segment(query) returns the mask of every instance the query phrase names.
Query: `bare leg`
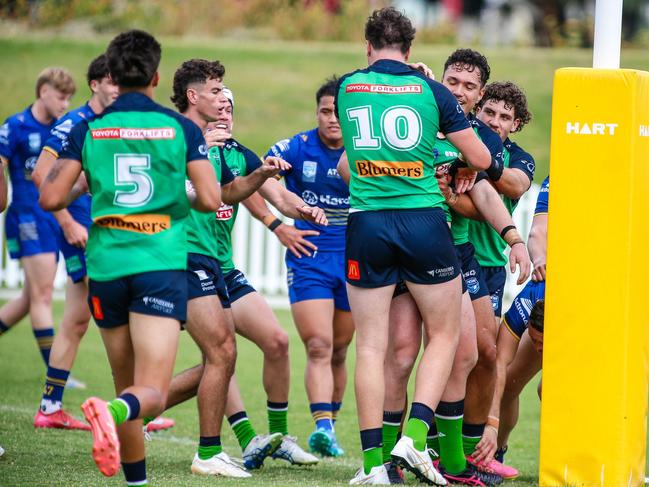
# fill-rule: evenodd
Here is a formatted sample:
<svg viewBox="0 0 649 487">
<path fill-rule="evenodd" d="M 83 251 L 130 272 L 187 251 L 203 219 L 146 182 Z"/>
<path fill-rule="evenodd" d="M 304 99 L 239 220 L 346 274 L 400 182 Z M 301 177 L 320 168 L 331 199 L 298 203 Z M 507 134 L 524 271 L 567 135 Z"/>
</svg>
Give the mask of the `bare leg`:
<svg viewBox="0 0 649 487">
<path fill-rule="evenodd" d="M 290 367 L 288 349 L 288 334 L 283 330 L 263 296 L 255 292 L 247 294 L 232 303 L 232 312 L 237 333 L 255 343 L 262 351 L 264 355 L 263 376 L 263 381 L 268 400 L 274 402 L 287 402 L 288 398 L 290 382 Z"/>
<path fill-rule="evenodd" d="M 347 382 L 347 375 L 346 360 L 348 347 L 352 340 L 354 332 L 354 327 L 351 312 L 335 309 L 333 321 L 333 348 L 331 365 L 334 384 L 332 398 L 332 402 L 342 402 Z"/>
</svg>

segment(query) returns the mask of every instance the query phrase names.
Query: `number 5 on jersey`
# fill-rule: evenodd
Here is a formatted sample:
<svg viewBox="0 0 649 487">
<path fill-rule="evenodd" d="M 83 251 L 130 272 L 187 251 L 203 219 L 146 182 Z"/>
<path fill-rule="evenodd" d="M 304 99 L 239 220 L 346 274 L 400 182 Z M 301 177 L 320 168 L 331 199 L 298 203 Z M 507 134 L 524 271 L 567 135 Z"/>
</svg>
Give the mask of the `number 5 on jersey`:
<svg viewBox="0 0 649 487">
<path fill-rule="evenodd" d="M 116 189 L 114 199 L 114 204 L 118 206 L 131 207 L 136 207 L 144 205 L 150 201 L 153 196 L 154 190 L 153 182 L 147 172 L 150 168 L 150 155 L 146 154 L 115 154 L 114 158 L 115 174 L 115 178 L 114 182 L 116 187 L 126 187 L 126 189 Z"/>
</svg>

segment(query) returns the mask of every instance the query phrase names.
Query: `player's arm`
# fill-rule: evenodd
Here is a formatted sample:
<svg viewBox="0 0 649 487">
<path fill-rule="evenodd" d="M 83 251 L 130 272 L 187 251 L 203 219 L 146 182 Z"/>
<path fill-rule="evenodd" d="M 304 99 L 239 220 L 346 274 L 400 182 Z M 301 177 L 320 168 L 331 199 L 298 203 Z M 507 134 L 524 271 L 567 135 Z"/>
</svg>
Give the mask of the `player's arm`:
<svg viewBox="0 0 649 487">
<path fill-rule="evenodd" d="M 54 164 L 40 187 L 39 205 L 46 211 L 56 211 L 66 207 L 83 193 L 87 191 L 87 186 L 77 183 L 82 170 L 82 166 L 80 160 L 70 159 L 58 159 Z"/>
<path fill-rule="evenodd" d="M 268 178 L 259 189 L 259 193 L 283 214 L 295 220 L 304 219 L 309 220 L 316 224 L 327 226 L 328 222 L 323 209 L 315 206 L 308 205 L 296 194 L 288 190 L 274 178 Z"/>
<path fill-rule="evenodd" d="M 248 209 L 253 216 L 264 224 L 270 231 L 274 233 L 283 245 L 293 254 L 299 259 L 301 255 L 312 256 L 311 252 L 317 251 L 317 246 L 304 238 L 307 236 L 317 236 L 320 232 L 313 230 L 300 230 L 291 225 L 287 225 L 283 223 L 271 213 L 265 201 L 259 193 L 255 192 L 249 197 L 243 201 L 244 206 Z M 275 181 L 278 185 L 277 181 L 270 179 L 266 182 Z"/>
<path fill-rule="evenodd" d="M 518 285 L 523 284 L 529 276 L 531 264 L 527 249 L 523 241 L 518 232 L 514 222 L 503 202 L 500 196 L 492 186 L 486 180 L 478 182 L 470 192 L 471 198 L 476 207 L 495 231 L 498 232 L 503 239 L 510 247 L 509 262 L 510 266 L 510 270 L 513 274 L 519 267 Z"/>
<path fill-rule="evenodd" d="M 196 159 L 187 163 L 187 175 L 193 187 L 193 195 L 189 198 L 192 206 L 195 210 L 202 212 L 214 212 L 221 206 L 221 189 L 216 177 L 213 167 L 210 161 L 206 159 Z"/>
<path fill-rule="evenodd" d="M 349 167 L 349 163 L 346 151 L 344 151 L 341 156 L 337 164 L 337 170 L 339 174 L 345 183 L 349 186 L 351 176 Z"/>
<path fill-rule="evenodd" d="M 536 213 L 533 219 L 528 239 L 528 248 L 533 266 L 532 280 L 536 281 L 544 281 L 546 277 L 547 234 L 548 213 Z"/>
<path fill-rule="evenodd" d="M 286 171 L 290 169 L 291 165 L 279 157 L 271 156 L 265 158 L 261 165 L 245 177 L 238 177 L 230 183 L 223 186 L 223 201 L 228 204 L 236 204 L 242 201 L 258 190 L 267 179 L 275 176 L 281 171 Z"/>
<path fill-rule="evenodd" d="M 72 245 L 85 248 L 88 237 L 88 231 L 84 226 L 75 221 L 67 209 L 63 209 L 58 211 L 51 212 L 61 227 L 66 241 Z M 32 173 L 32 180 L 39 189 L 41 184 L 55 163 L 57 158 L 54 152 L 44 148 L 40 154 L 33 172 Z"/>
<path fill-rule="evenodd" d="M 518 168 L 504 168 L 501 177 L 493 183 L 498 192 L 506 196 L 511 199 L 516 200 L 520 199 L 523 195 L 530 187 L 531 181 L 527 174 Z"/>
<path fill-rule="evenodd" d="M 5 210 L 7 205 L 8 197 L 8 189 L 7 178 L 5 168 L 7 164 L 7 160 L 0 155 L 0 212 Z"/>
<path fill-rule="evenodd" d="M 488 416 L 488 422 L 482 437 L 475 450 L 472 456 L 477 462 L 483 462 L 488 463 L 493 457 L 497 448 L 497 442 L 501 400 L 504 393 L 507 377 L 507 368 L 514 360 L 519 344 L 520 338 L 513 334 L 503 321 L 500 326 L 497 341 L 496 378 L 494 392 Z"/>
</svg>

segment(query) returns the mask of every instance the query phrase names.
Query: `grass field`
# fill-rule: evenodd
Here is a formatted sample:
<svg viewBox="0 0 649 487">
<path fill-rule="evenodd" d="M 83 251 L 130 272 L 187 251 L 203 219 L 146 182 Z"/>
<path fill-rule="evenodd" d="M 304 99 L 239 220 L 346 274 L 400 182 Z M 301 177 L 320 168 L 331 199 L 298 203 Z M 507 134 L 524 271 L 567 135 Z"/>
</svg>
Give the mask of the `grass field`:
<svg viewBox="0 0 649 487">
<path fill-rule="evenodd" d="M 7 451 L 0 459 L 0 486 L 53 486 L 124 485 L 121 474 L 112 479 L 104 479 L 95 467 L 90 455 L 91 445 L 90 435 L 84 432 L 44 430 L 34 430 L 32 421 L 40 400 L 45 370 L 34 340 L 29 324 L 26 320 L 0 339 L 0 445 Z M 337 425 L 337 432 L 346 455 L 340 459 L 323 461 L 314 468 L 293 468 L 282 462 L 267 460 L 264 468 L 252 478 L 238 481 L 221 479 L 209 481 L 231 485 L 290 486 L 313 486 L 346 485 L 361 463 L 361 456 L 353 393 L 353 381 L 350 380 L 341 416 Z M 166 414 L 176 420 L 176 426 L 171 431 L 153 435 L 153 442 L 147 443 L 149 479 L 154 485 L 205 485 L 209 480 L 191 475 L 189 470 L 198 439 L 196 401 L 189 401 Z M 113 397 L 111 378 L 106 356 L 96 327 L 92 324 L 83 342 L 72 374 L 90 386 L 86 391 L 70 390 L 65 393 L 65 407 L 81 418 L 79 405 L 89 394 L 107 398 Z M 535 486 L 538 458 L 538 421 L 539 403 L 532 386 L 525 391 L 520 424 L 512 438 L 508 461 L 521 468 L 521 480 L 507 483 L 508 487 Z M 278 314 L 284 328 L 289 332 L 292 376 L 289 418 L 289 433 L 298 436 L 303 447 L 313 427 L 302 382 L 305 359 L 305 354 L 288 312 L 281 309 Z M 237 372 L 249 416 L 259 432 L 267 432 L 265 395 L 261 386 L 262 355 L 256 347 L 244 339 L 239 339 Z M 176 369 L 181 370 L 198 362 L 199 352 L 187 335 L 183 333 Z M 223 430 L 223 441 L 228 454 L 240 457 L 238 445 L 226 421 Z M 61 303 L 56 304 L 57 322 L 63 312 Z M 348 370 L 353 370 L 353 345 Z"/>
<path fill-rule="evenodd" d="M 236 107 L 234 134 L 241 142 L 262 155 L 276 141 L 312 127 L 315 121 L 315 92 L 326 77 L 347 72 L 366 64 L 363 44 L 315 44 L 226 40 L 183 41 L 163 39 L 162 79 L 156 97 L 160 103 L 169 104 L 173 74 L 182 61 L 197 57 L 221 60 L 226 67 L 226 83 L 234 90 Z M 526 90 L 534 119 L 517 137 L 518 142 L 536 158 L 538 166 L 536 180 L 539 184 L 547 174 L 549 151 L 552 77 L 555 69 L 567 66 L 591 66 L 591 52 L 586 50 L 565 49 L 545 50 L 524 48 L 486 50 L 492 69 L 491 80 L 513 80 Z M 0 78 L 0 119 L 22 109 L 33 100 L 34 80 L 42 68 L 49 65 L 67 66 L 75 75 L 79 89 L 73 101 L 73 107 L 86 100 L 85 70 L 90 60 L 104 50 L 109 38 L 95 38 L 82 41 L 37 38 L 19 39 L 0 38 L 0 72 L 5 73 Z M 454 47 L 415 44 L 411 59 L 425 61 L 440 76 L 443 63 Z M 649 70 L 649 58 L 643 50 L 624 50 L 622 57 L 623 67 Z"/>
<path fill-rule="evenodd" d="M 363 44 L 334 44 L 252 43 L 230 40 L 179 41 L 164 39 L 163 44 L 162 82 L 156 96 L 159 102 L 168 104 L 173 71 L 185 59 L 200 57 L 220 59 L 227 67 L 226 82 L 234 90 L 236 99 L 236 137 L 261 154 L 275 141 L 314 126 L 314 92 L 324 79 L 333 73 L 340 74 L 364 65 Z M 80 432 L 34 431 L 32 423 L 43 383 L 44 369 L 28 324 L 23 323 L 0 340 L 0 444 L 8 451 L 0 459 L 0 486 L 81 485 L 122 485 L 122 476 L 109 480 L 101 477 L 90 458 L 90 436 Z M 46 38 L 16 39 L 0 38 L 0 94 L 0 119 L 20 110 L 33 100 L 33 84 L 38 72 L 47 65 L 62 65 L 72 69 L 80 86 L 72 106 L 80 105 L 86 98 L 84 74 L 87 63 L 104 49 L 107 39 L 59 40 Z M 551 102 L 551 82 L 554 69 L 563 66 L 589 66 L 591 57 L 590 51 L 566 50 L 500 49 L 486 52 L 492 63 L 492 80 L 510 79 L 520 84 L 527 92 L 535 120 L 519 137 L 520 144 L 537 158 L 537 183 L 547 175 Z M 351 380 L 337 429 L 340 441 L 348 453 L 344 458 L 333 461 L 327 460 L 311 469 L 294 469 L 272 461 L 252 479 L 238 482 L 220 479 L 212 481 L 226 484 L 265 485 L 346 485 L 361 461 Z M 195 403 L 190 401 L 169 413 L 178 423 L 172 431 L 156 435 L 148 447 L 149 480 L 157 485 L 204 485 L 208 480 L 190 475 L 189 468 L 198 436 Z M 524 392 L 520 424 L 511 439 L 508 461 L 521 469 L 521 478 L 506 485 L 513 487 L 536 485 L 538 462 L 538 402 L 534 384 Z M 68 391 L 65 398 L 68 409 L 78 414 L 78 406 L 88 394 L 112 397 L 112 384 L 105 354 L 96 329 L 92 324 L 74 368 L 73 374 L 90 385 L 88 391 Z M 303 349 L 288 312 L 278 311 L 281 321 L 291 338 L 292 379 L 289 422 L 291 434 L 298 435 L 303 446 L 312 426 L 302 380 L 305 359 Z M 265 398 L 261 386 L 261 353 L 249 343 L 240 340 L 237 371 L 251 419 L 260 433 L 266 430 Z M 446 46 L 416 46 L 412 58 L 428 63 L 439 74 L 443 61 L 453 48 Z M 198 351 L 185 334 L 177 360 L 178 371 L 199 361 Z M 643 51 L 624 51 L 622 58 L 624 67 L 649 69 L 649 59 Z M 227 451 L 236 456 L 241 455 L 229 428 L 225 426 L 223 439 Z M 56 315 L 59 320 L 63 307 L 57 302 Z M 348 367 L 353 370 L 353 356 L 351 352 Z"/>
</svg>

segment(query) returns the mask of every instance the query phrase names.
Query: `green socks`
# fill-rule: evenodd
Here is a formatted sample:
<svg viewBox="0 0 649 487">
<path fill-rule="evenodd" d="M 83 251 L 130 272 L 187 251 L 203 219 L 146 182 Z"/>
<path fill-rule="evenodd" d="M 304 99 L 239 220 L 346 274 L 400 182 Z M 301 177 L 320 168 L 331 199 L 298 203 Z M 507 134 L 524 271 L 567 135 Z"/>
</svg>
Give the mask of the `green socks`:
<svg viewBox="0 0 649 487">
<path fill-rule="evenodd" d="M 423 421 L 419 419 L 415 418 L 409 418 L 404 431 L 404 436 L 407 436 L 413 439 L 413 444 L 416 449 L 420 451 L 425 451 L 426 447 L 426 440 L 428 429 L 428 425 Z"/>
<path fill-rule="evenodd" d="M 383 464 L 383 451 L 381 447 L 376 447 L 363 451 L 363 459 L 364 473 L 368 474 L 373 467 L 378 466 Z"/>
<path fill-rule="evenodd" d="M 435 420 L 437 428 L 439 432 L 439 439 L 441 463 L 447 472 L 451 474 L 457 474 L 463 472 L 466 468 L 466 460 L 463 448 L 462 435 L 462 431 L 464 400 L 450 403 L 442 401 L 439 404 L 435 414 Z"/>
<path fill-rule="evenodd" d="M 113 418 L 116 425 L 121 424 L 126 421 L 129 413 L 127 404 L 123 401 L 118 398 L 108 402 L 107 407 Z"/>
<path fill-rule="evenodd" d="M 281 433 L 284 435 L 288 435 L 288 424 L 287 420 L 288 406 L 288 402 L 284 402 L 282 403 L 267 401 L 267 406 L 269 430 L 270 434 L 277 433 Z"/>
<path fill-rule="evenodd" d="M 440 450 L 439 435 L 437 429 L 436 423 L 434 421 L 429 428 L 427 439 L 427 447 L 432 459 L 435 460 L 439 459 Z"/>
<path fill-rule="evenodd" d="M 404 411 L 384 411 L 383 416 L 383 425 L 382 429 L 383 443 L 383 463 L 389 462 L 391 459 L 391 452 L 397 441 L 400 430 L 402 418 Z"/>
<path fill-rule="evenodd" d="M 240 411 L 227 418 L 236 436 L 242 450 L 246 447 L 251 440 L 257 435 L 245 411 Z"/>
<path fill-rule="evenodd" d="M 220 438 L 220 436 L 206 437 L 201 436 L 199 440 L 198 453 L 199 459 L 203 460 L 207 460 L 218 454 L 222 453 L 222 448 Z"/>
</svg>

